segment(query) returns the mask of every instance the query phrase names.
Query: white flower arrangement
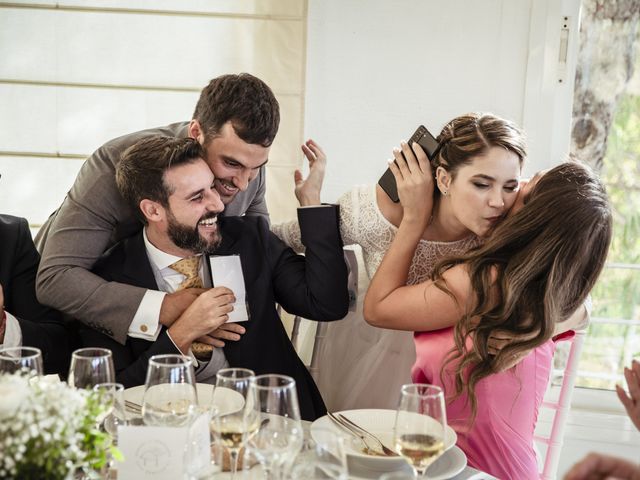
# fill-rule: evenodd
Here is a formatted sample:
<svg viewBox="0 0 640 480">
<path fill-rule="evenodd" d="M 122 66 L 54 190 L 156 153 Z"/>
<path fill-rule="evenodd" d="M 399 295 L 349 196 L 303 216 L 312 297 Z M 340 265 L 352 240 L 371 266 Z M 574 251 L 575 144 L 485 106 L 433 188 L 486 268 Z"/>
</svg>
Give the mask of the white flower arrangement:
<svg viewBox="0 0 640 480">
<path fill-rule="evenodd" d="M 109 455 L 119 456 L 107 434 L 100 431 L 95 421 L 105 413 L 97 394 L 88 390 L 77 390 L 58 380 L 52 381 L 45 377 L 36 377 L 29 379 L 19 373 L 11 374 L 0 374 L 0 479 L 73 479 L 79 471 L 89 475 L 99 472 L 107 463 Z"/>
</svg>

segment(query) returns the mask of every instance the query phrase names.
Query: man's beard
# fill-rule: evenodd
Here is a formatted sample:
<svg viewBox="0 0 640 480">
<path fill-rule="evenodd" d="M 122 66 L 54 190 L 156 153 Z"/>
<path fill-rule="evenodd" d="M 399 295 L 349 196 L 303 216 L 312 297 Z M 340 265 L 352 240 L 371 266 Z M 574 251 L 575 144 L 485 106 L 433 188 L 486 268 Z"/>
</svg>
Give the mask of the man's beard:
<svg viewBox="0 0 640 480">
<path fill-rule="evenodd" d="M 169 237 L 176 246 L 182 249 L 191 251 L 195 253 L 199 252 L 203 252 L 207 254 L 213 253 L 220 243 L 222 239 L 218 229 L 213 239 L 209 241 L 201 236 L 198 230 L 198 225 L 194 228 L 179 222 L 170 210 L 167 217 L 168 221 L 168 226 L 167 233 Z M 216 213 L 212 212 L 201 217 L 199 221 L 217 217 Z"/>
</svg>

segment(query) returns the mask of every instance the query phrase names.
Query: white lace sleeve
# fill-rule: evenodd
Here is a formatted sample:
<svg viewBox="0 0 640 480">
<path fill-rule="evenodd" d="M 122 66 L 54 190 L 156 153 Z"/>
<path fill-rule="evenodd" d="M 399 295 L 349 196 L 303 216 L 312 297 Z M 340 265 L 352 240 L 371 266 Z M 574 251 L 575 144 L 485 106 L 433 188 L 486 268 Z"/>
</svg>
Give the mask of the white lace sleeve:
<svg viewBox="0 0 640 480">
<path fill-rule="evenodd" d="M 301 234 L 299 225 L 297 220 L 290 221 L 277 224 L 271 226 L 271 231 L 276 235 L 288 246 L 298 253 L 304 253 L 305 248 L 301 241 Z"/>
<path fill-rule="evenodd" d="M 338 203 L 340 210 L 340 229 L 343 242 L 344 245 L 348 245 L 359 244 L 359 224 L 360 220 L 359 209 L 360 203 L 358 189 L 355 188 L 345 193 L 338 199 Z"/>
<path fill-rule="evenodd" d="M 355 188 L 341 195 L 338 200 L 340 220 L 340 230 L 344 246 L 345 245 L 359 244 L 360 232 L 359 222 L 361 221 L 359 213 L 360 206 L 359 193 L 359 189 Z M 305 248 L 301 241 L 301 237 L 300 228 L 297 220 L 290 221 L 277 224 L 271 226 L 271 231 L 276 235 L 288 246 L 298 253 L 304 253 Z"/>
</svg>

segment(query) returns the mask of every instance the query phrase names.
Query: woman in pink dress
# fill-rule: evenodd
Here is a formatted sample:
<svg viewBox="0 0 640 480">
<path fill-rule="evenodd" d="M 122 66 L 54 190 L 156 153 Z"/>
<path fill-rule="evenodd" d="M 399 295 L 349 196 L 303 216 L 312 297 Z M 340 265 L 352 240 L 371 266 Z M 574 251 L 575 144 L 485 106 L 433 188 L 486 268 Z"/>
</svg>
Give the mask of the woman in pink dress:
<svg viewBox="0 0 640 480">
<path fill-rule="evenodd" d="M 611 211 L 604 188 L 593 172 L 578 163 L 565 163 L 552 169 L 522 191 L 509 217 L 499 224 L 483 245 L 463 256 L 447 259 L 436 266 L 432 279 L 416 285 L 406 285 L 406 277 L 415 246 L 431 217 L 430 207 L 423 202 L 432 188 L 433 178 L 427 161 L 403 145 L 403 155 L 396 154 L 396 164 L 390 164 L 398 183 L 404 214 L 396 236 L 371 282 L 364 304 L 365 319 L 374 326 L 414 331 L 417 359 L 412 371 L 413 381 L 443 385 L 446 394 L 448 420 L 459 436 L 459 445 L 465 452 L 471 465 L 500 478 L 522 480 L 538 478 L 533 436 L 538 410 L 547 385 L 554 347 L 552 337 L 571 328 L 571 322 L 580 315 L 571 315 L 580 310 L 603 267 L 611 237 Z"/>
</svg>

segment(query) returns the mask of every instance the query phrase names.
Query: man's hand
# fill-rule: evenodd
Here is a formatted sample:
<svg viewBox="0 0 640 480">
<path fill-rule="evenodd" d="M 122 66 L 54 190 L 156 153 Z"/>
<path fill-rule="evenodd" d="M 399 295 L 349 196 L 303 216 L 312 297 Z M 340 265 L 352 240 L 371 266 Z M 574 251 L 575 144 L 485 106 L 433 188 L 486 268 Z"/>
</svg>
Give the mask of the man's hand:
<svg viewBox="0 0 640 480">
<path fill-rule="evenodd" d="M 165 295 L 164 299 L 161 306 L 159 323 L 169 328 L 201 294 L 208 290 L 201 288 L 188 288 Z"/>
<path fill-rule="evenodd" d="M 624 367 L 624 374 L 627 384 L 629 392 L 629 396 L 620 385 L 616 385 L 616 390 L 618 397 L 624 406 L 628 415 L 638 430 L 640 430 L 640 362 L 634 359 L 630 368 Z"/>
<path fill-rule="evenodd" d="M 225 346 L 224 340 L 231 341 L 238 341 L 245 332 L 244 327 L 237 323 L 225 323 L 217 329 L 210 333 L 197 339 L 198 342 L 206 343 L 218 348 L 221 348 Z"/>
<path fill-rule="evenodd" d="M 320 195 L 326 168 L 326 156 L 323 151 L 311 138 L 301 148 L 309 163 L 309 174 L 305 180 L 300 170 L 294 171 L 295 194 L 301 206 L 321 205 Z"/>
<path fill-rule="evenodd" d="M 198 296 L 195 300 L 171 326 L 169 329 L 169 334 L 176 345 L 182 352 L 186 352 L 189 348 L 194 340 L 208 334 L 217 329 L 228 320 L 228 315 L 233 309 L 233 305 L 235 298 L 232 291 L 225 287 L 216 287 L 206 291 Z"/>
<path fill-rule="evenodd" d="M 573 466 L 564 477 L 564 480 L 603 480 L 611 478 L 630 480 L 640 480 L 640 468 L 629 461 L 614 457 L 595 453 L 590 453 L 582 460 Z"/>
</svg>

